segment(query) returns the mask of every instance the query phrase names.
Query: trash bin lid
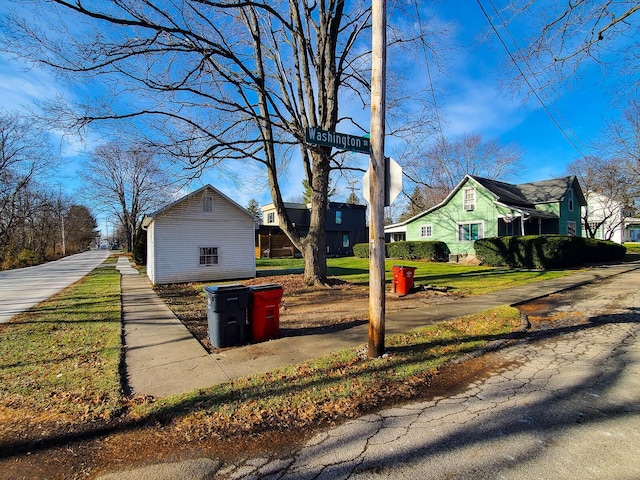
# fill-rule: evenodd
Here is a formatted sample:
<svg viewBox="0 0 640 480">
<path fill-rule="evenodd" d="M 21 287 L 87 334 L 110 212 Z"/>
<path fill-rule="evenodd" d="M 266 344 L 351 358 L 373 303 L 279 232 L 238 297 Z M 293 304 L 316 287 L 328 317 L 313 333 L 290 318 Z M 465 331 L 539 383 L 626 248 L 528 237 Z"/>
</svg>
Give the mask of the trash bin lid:
<svg viewBox="0 0 640 480">
<path fill-rule="evenodd" d="M 283 289 L 282 285 L 276 284 L 264 284 L 262 285 L 257 285 L 251 286 L 249 287 L 251 291 L 265 291 Z"/>
<path fill-rule="evenodd" d="M 207 293 L 214 294 L 219 294 L 237 292 L 248 291 L 250 287 L 240 284 L 226 284 L 224 285 L 213 285 L 204 287 L 204 289 Z"/>
</svg>

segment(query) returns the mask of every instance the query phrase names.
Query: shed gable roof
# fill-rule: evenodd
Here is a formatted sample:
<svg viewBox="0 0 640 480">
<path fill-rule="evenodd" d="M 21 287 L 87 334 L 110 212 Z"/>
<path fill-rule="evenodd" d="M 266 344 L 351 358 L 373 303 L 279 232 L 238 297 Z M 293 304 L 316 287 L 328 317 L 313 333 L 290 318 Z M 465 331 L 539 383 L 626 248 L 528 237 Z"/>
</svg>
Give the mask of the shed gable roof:
<svg viewBox="0 0 640 480">
<path fill-rule="evenodd" d="M 254 215 L 249 212 L 244 208 L 211 185 L 208 184 L 180 198 L 179 199 L 164 206 L 154 212 L 149 214 L 145 214 L 142 224 L 145 228 L 149 226 L 153 220 L 155 218 L 167 212 L 176 206 L 189 200 L 194 197 L 199 195 L 205 191 L 208 190 L 220 196 L 234 207 L 238 209 L 240 214 L 245 214 L 255 221 Z"/>
</svg>

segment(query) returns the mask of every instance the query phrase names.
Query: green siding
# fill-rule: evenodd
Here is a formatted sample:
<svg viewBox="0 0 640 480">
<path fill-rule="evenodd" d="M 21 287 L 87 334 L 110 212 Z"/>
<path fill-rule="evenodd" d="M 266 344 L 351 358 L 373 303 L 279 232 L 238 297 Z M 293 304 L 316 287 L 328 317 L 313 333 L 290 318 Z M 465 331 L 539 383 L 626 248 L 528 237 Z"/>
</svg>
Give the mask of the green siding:
<svg viewBox="0 0 640 480">
<path fill-rule="evenodd" d="M 407 234 L 406 239 L 410 241 L 423 240 L 437 240 L 446 242 L 452 254 L 474 254 L 473 241 L 458 241 L 458 226 L 462 223 L 472 223 L 479 222 L 482 226 L 482 237 L 498 236 L 498 215 L 507 213 L 495 204 L 493 195 L 485 189 L 472 181 L 468 180 L 457 191 L 449 202 L 417 219 L 407 225 Z M 466 187 L 474 187 L 476 194 L 476 204 L 474 211 L 466 211 L 463 207 L 463 200 L 464 192 Z M 432 225 L 432 238 L 420 238 L 420 228 L 424 225 Z"/>
<path fill-rule="evenodd" d="M 495 237 L 507 233 L 503 222 L 503 232 L 499 232 L 499 222 L 498 217 L 509 214 L 510 210 L 494 203 L 495 198 L 492 193 L 471 179 L 467 179 L 453 194 L 446 203 L 426 213 L 407 224 L 406 241 L 435 240 L 444 241 L 448 246 L 452 254 L 474 254 L 473 240 L 458 240 L 458 229 L 460 224 L 477 223 L 482 225 L 481 237 Z M 570 201 L 567 194 L 562 201 L 535 205 L 538 210 L 559 216 L 559 220 L 544 220 L 541 227 L 527 225 L 527 234 L 532 228 L 536 234 L 539 227 L 543 234 L 568 234 L 567 222 L 575 222 L 576 236 L 582 236 L 580 212 L 581 208 L 577 195 L 573 193 L 573 210 L 569 208 Z M 476 204 L 474 211 L 468 211 L 463 208 L 464 193 L 466 188 L 474 188 L 476 193 Z M 432 237 L 425 238 L 420 236 L 422 225 L 431 225 Z M 521 234 L 521 228 L 519 224 L 515 226 L 517 234 Z"/>
</svg>

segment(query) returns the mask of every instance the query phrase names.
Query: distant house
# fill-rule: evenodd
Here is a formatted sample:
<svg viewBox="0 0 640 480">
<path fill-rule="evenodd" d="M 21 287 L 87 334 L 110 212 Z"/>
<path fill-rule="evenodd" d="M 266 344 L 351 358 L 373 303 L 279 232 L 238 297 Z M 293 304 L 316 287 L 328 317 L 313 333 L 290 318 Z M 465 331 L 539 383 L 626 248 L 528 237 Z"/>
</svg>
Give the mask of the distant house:
<svg viewBox="0 0 640 480">
<path fill-rule="evenodd" d="M 368 232 L 366 224 L 366 206 L 337 202 L 329 202 L 325 225 L 327 256 L 349 256 L 353 254 L 353 244 L 368 242 Z M 300 255 L 300 253 L 280 228 L 277 211 L 273 204 L 269 204 L 262 207 L 263 223 L 259 229 L 257 237 L 256 254 L 257 258 L 291 257 Z M 286 211 L 298 234 L 304 236 L 308 233 L 310 224 L 311 212 L 309 205 L 299 203 L 285 203 Z"/>
<path fill-rule="evenodd" d="M 564 234 L 581 236 L 581 207 L 587 204 L 577 179 L 573 176 L 543 181 L 515 185 L 474 176 L 467 175 L 446 198 L 443 202 L 403 222 L 386 226 L 385 231 L 390 241 L 405 239 L 409 241 L 422 240 L 437 240 L 446 242 L 453 255 L 474 254 L 473 242 L 480 238 L 513 235 L 546 234 Z"/>
<path fill-rule="evenodd" d="M 588 204 L 582 210 L 584 235 L 603 240 L 610 240 L 617 243 L 621 243 L 632 240 L 634 231 L 633 224 L 638 224 L 640 219 L 627 218 L 630 214 L 630 208 L 625 204 L 600 193 L 592 191 L 587 191 L 585 195 Z M 634 238 L 638 238 L 637 231 Z"/>
<path fill-rule="evenodd" d="M 162 284 L 201 281 L 215 281 L 255 277 L 254 241 L 255 237 L 255 219 L 253 215 L 210 185 L 207 185 L 145 217 L 142 224 L 147 233 L 147 274 L 153 284 Z"/>
</svg>

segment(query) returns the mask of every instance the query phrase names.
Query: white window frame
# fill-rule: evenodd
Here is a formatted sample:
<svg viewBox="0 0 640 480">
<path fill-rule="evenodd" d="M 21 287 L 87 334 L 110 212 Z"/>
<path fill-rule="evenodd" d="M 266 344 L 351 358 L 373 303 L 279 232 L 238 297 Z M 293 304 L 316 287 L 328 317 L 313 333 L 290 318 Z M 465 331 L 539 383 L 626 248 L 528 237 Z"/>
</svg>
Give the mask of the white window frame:
<svg viewBox="0 0 640 480">
<path fill-rule="evenodd" d="M 574 236 L 578 235 L 577 234 L 577 225 L 575 221 L 567 221 L 566 227 L 567 231 L 567 235 Z"/>
<path fill-rule="evenodd" d="M 462 227 L 469 225 L 479 225 L 478 231 L 478 235 L 477 239 L 481 239 L 484 238 L 485 230 L 485 222 L 481 220 L 475 221 L 457 222 L 457 238 L 459 242 L 472 242 L 476 240 L 476 238 L 470 239 L 463 238 L 462 231 Z"/>
<path fill-rule="evenodd" d="M 420 225 L 420 237 L 423 238 L 432 238 L 433 236 L 433 228 L 432 224 L 422 224 L 424 225 Z"/>
<path fill-rule="evenodd" d="M 199 265 L 203 267 L 213 266 L 219 264 L 219 248 L 212 246 L 208 246 L 204 247 L 199 247 Z"/>
<path fill-rule="evenodd" d="M 267 213 L 267 224 L 274 224 L 275 222 L 275 212 L 271 212 Z"/>
<path fill-rule="evenodd" d="M 466 211 L 474 211 L 476 207 L 476 192 L 475 188 L 468 187 L 463 189 L 463 209 Z"/>
</svg>

